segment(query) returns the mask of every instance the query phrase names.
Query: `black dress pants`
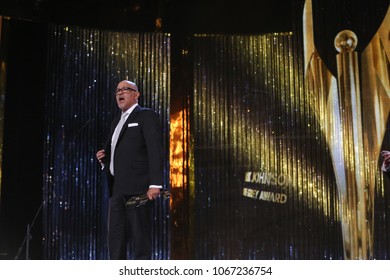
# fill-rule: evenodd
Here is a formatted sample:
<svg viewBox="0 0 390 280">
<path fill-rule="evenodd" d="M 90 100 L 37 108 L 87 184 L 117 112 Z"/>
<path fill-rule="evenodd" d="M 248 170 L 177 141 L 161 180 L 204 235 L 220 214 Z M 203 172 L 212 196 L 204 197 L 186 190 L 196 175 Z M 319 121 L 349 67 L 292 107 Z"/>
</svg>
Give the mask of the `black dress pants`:
<svg viewBox="0 0 390 280">
<path fill-rule="evenodd" d="M 108 243 L 110 258 L 112 260 L 123 260 L 127 259 L 127 252 L 128 244 L 132 244 L 133 251 L 132 253 L 133 259 L 144 260 L 151 259 L 152 253 L 152 210 L 153 202 L 151 201 L 143 205 L 134 208 L 125 206 L 128 197 L 121 195 L 113 195 L 110 199 L 109 207 L 108 236 Z"/>
</svg>

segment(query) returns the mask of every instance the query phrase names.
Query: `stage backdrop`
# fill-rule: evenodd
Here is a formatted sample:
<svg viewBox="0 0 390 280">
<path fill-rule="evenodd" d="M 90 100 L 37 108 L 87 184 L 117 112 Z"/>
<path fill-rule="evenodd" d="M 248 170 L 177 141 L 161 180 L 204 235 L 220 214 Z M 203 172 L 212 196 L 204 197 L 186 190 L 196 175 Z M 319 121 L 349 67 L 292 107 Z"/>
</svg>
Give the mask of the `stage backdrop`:
<svg viewBox="0 0 390 280">
<path fill-rule="evenodd" d="M 336 187 L 330 157 L 312 107 L 312 101 L 304 93 L 300 58 L 294 45 L 294 38 L 291 33 L 253 36 L 196 36 L 194 50 L 194 113 L 196 212 L 196 243 L 204 245 L 196 251 L 197 258 L 238 259 L 339 259 L 342 255 L 341 233 L 338 212 Z"/>
<path fill-rule="evenodd" d="M 106 238 L 108 192 L 100 170 L 100 166 L 95 156 L 97 150 L 101 148 L 104 142 L 112 120 L 119 111 L 116 104 L 113 93 L 118 82 L 124 79 L 134 80 L 138 85 L 141 93 L 140 105 L 155 109 L 159 113 L 163 126 L 164 147 L 168 145 L 169 129 L 168 125 L 169 109 L 170 63 L 170 37 L 164 34 L 138 34 L 114 32 L 66 26 L 51 26 L 49 32 L 46 101 L 46 127 L 44 163 L 44 204 L 43 213 L 44 235 L 44 258 L 49 259 L 107 259 Z M 169 217 L 168 212 L 169 200 L 156 202 L 155 213 L 155 230 L 154 259 L 169 259 Z M 168 160 L 165 167 L 165 183 L 168 177 Z"/>
<path fill-rule="evenodd" d="M 375 139 L 375 150 L 390 149 L 389 128 L 388 43 L 380 33 L 370 41 L 370 47 L 358 53 L 361 60 L 363 95 L 357 97 L 363 104 L 363 111 L 328 97 L 345 96 L 338 88 L 341 77 L 328 73 L 314 49 L 308 56 L 304 43 L 310 42 L 310 38 L 298 33 L 263 34 L 250 36 L 228 35 L 196 35 L 190 38 L 191 47 L 182 54 L 192 60 L 193 88 L 182 110 L 170 115 L 169 106 L 170 66 L 170 37 L 163 34 L 131 34 L 52 25 L 49 47 L 48 79 L 46 97 L 47 136 L 45 145 L 44 204 L 45 257 L 49 259 L 107 259 L 106 235 L 107 190 L 101 180 L 99 165 L 94 155 L 102 145 L 110 123 L 117 111 L 112 95 L 116 82 L 124 78 L 135 80 L 144 94 L 141 104 L 158 110 L 164 125 L 164 138 L 166 150 L 166 184 L 175 194 L 168 216 L 168 201 L 160 201 L 155 210 L 155 259 L 169 259 L 172 251 L 181 249 L 171 248 L 170 233 L 191 245 L 189 258 L 198 259 L 344 259 L 349 228 L 345 218 L 343 188 L 352 186 L 340 184 L 340 174 L 354 172 L 355 156 L 365 156 L 363 171 L 355 174 L 357 178 L 367 176 L 367 194 L 369 198 L 367 228 L 372 228 L 363 237 L 375 246 L 368 249 L 370 258 L 389 259 L 389 179 L 380 171 L 381 157 L 375 153 L 371 155 L 369 142 Z M 334 115 L 336 109 L 343 112 L 348 110 L 367 117 L 363 126 L 351 126 L 360 117 Z M 337 141 L 349 135 L 349 129 L 364 137 L 364 144 L 351 145 L 353 136 L 342 143 Z M 181 222 L 177 213 L 188 213 L 188 225 Z M 352 215 L 359 214 L 357 201 L 352 201 L 353 210 Z M 338 152 L 344 149 L 344 161 L 337 161 Z M 381 129 L 383 134 L 373 133 L 373 126 Z M 351 230 L 357 239 L 362 232 Z M 384 108 L 379 115 L 375 108 Z M 359 188 L 359 196 L 366 189 Z"/>
<path fill-rule="evenodd" d="M 311 6 L 306 6 L 303 28 L 295 34 L 266 34 L 257 36 L 197 35 L 194 39 L 193 51 L 194 63 L 193 123 L 192 124 L 194 185 L 194 250 L 196 259 L 346 259 L 353 258 L 388 259 L 390 250 L 389 233 L 389 178 L 379 169 L 383 159 L 378 151 L 389 150 L 389 109 L 390 105 L 388 17 L 382 16 L 372 33 L 371 40 L 350 55 L 357 58 L 353 61 L 354 71 L 337 73 L 333 76 L 322 62 L 315 48 L 311 49 L 312 31 Z M 359 73 L 352 77 L 356 82 L 349 88 L 342 82 L 349 73 Z M 356 44 L 357 40 L 342 33 L 341 46 L 347 46 L 351 42 Z M 317 33 L 314 38 L 323 36 Z"/>
</svg>

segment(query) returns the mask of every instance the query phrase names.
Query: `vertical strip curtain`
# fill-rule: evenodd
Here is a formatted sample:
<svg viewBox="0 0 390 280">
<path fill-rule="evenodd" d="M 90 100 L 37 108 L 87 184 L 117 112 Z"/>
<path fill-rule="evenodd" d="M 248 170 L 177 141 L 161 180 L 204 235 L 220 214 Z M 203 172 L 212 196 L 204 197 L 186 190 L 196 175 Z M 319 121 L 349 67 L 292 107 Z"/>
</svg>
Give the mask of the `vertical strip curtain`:
<svg viewBox="0 0 390 280">
<path fill-rule="evenodd" d="M 304 77 L 302 47 L 292 33 L 273 33 L 253 36 L 196 34 L 193 38 L 193 95 L 191 99 L 191 115 L 184 119 L 183 129 L 191 128 L 188 166 L 191 170 L 191 196 L 193 200 L 191 232 L 194 259 L 343 259 L 343 253 L 337 189 L 332 162 L 320 120 L 325 117 L 326 112 L 323 100 L 307 91 Z M 94 153 L 103 145 L 111 120 L 118 111 L 111 93 L 120 79 L 136 80 L 142 93 L 141 105 L 155 109 L 160 115 L 163 124 L 165 153 L 169 151 L 169 137 L 170 37 L 165 34 L 140 34 L 115 32 L 65 26 L 50 26 L 46 98 L 46 126 L 44 180 L 44 246 L 46 259 L 107 259 L 106 236 L 107 191 Z M 386 187 L 387 177 L 380 177 L 376 183 L 375 238 L 375 253 L 378 258 L 387 258 L 389 247 L 386 237 L 389 229 L 386 216 L 388 201 Z M 170 253 L 169 201 L 160 201 L 155 207 L 155 228 L 154 259 L 169 259 Z M 169 158 L 166 153 L 165 180 L 169 181 Z M 387 135 L 383 144 L 389 143 Z"/>
<path fill-rule="evenodd" d="M 46 99 L 46 125 L 44 149 L 44 211 L 43 215 L 44 237 L 44 255 L 46 259 L 108 259 L 106 238 L 108 194 L 99 165 L 95 157 L 96 151 L 101 148 L 106 139 L 111 121 L 118 112 L 113 93 L 118 82 L 124 79 L 136 81 L 142 94 L 140 105 L 154 109 L 160 116 L 163 126 L 164 147 L 169 144 L 169 133 L 170 37 L 165 34 L 148 34 L 126 33 L 67 26 L 50 25 L 49 30 Z M 160 200 L 155 206 L 153 259 L 169 259 L 169 201 Z M 166 164 L 165 182 L 168 182 L 168 160 Z"/>
<path fill-rule="evenodd" d="M 194 61 L 193 65 L 194 79 L 193 113 L 192 134 L 194 138 L 195 223 L 195 257 L 199 259 L 343 259 L 343 250 L 340 215 L 337 187 L 330 151 L 323 130 L 321 121 L 329 117 L 324 100 L 310 91 L 312 80 L 305 80 L 303 68 L 302 44 L 293 33 L 275 33 L 253 36 L 227 35 L 195 35 L 194 40 Z M 387 259 L 389 250 L 388 234 L 389 228 L 386 217 L 388 202 L 388 177 L 381 174 L 379 158 L 375 191 L 374 238 L 374 258 Z M 387 147 L 389 142 L 387 133 L 382 146 Z"/>
<path fill-rule="evenodd" d="M 342 258 L 342 246 L 338 210 L 336 185 L 330 156 L 315 111 L 321 112 L 321 104 L 307 96 L 304 89 L 300 58 L 291 33 L 280 33 L 255 36 L 197 35 L 194 39 L 194 133 L 196 202 L 196 257 L 202 259 L 336 259 Z"/>
</svg>

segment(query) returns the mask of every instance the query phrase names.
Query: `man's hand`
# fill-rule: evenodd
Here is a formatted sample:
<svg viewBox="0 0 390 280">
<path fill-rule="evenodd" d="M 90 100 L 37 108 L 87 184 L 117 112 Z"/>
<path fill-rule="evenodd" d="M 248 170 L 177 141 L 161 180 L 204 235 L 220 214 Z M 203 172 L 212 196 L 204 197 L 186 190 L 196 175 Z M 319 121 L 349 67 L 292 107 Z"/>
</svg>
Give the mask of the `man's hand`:
<svg viewBox="0 0 390 280">
<path fill-rule="evenodd" d="M 149 188 L 147 192 L 147 195 L 149 200 L 153 200 L 159 197 L 160 195 L 160 189 L 158 188 Z"/>
<path fill-rule="evenodd" d="M 105 150 L 101 149 L 103 150 L 99 150 L 96 155 L 97 158 L 100 163 L 103 163 L 103 160 L 105 156 Z"/>
</svg>

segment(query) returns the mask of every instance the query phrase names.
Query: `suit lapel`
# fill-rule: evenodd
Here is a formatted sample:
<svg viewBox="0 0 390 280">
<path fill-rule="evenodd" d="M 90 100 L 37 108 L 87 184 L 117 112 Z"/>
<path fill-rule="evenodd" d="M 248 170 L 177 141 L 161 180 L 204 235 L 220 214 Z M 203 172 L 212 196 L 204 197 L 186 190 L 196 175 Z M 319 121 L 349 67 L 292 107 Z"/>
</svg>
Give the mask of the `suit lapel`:
<svg viewBox="0 0 390 280">
<path fill-rule="evenodd" d="M 125 132 L 127 128 L 129 123 L 133 122 L 136 117 L 136 116 L 140 110 L 140 106 L 137 105 L 133 110 L 131 114 L 128 117 L 122 128 L 120 133 L 118 137 L 118 143 L 122 137 L 123 133 Z M 118 121 L 119 123 L 119 120 Z"/>
</svg>

